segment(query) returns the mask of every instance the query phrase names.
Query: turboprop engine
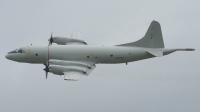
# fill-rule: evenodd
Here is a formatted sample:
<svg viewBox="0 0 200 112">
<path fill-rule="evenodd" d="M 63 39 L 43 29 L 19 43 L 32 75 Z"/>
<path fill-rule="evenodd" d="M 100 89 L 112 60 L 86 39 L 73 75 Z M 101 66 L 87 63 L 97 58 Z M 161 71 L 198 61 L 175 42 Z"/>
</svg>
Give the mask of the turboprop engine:
<svg viewBox="0 0 200 112">
<path fill-rule="evenodd" d="M 72 44 L 74 43 L 79 44 L 88 44 L 86 43 L 82 40 L 73 38 L 63 37 L 53 37 L 53 43 L 56 43 L 61 45 Z"/>
<path fill-rule="evenodd" d="M 51 43 L 56 43 L 60 45 L 76 44 L 77 46 L 77 44 L 81 45 L 85 44 L 84 45 L 88 44 L 82 40 L 81 36 L 80 32 L 81 34 L 80 30 L 79 32 L 69 32 L 68 36 L 66 37 L 60 37 L 56 36 L 54 37 L 51 32 L 51 36 L 49 40 L 49 45 L 53 44 Z"/>
<path fill-rule="evenodd" d="M 71 67 L 59 65 L 51 65 L 50 63 L 49 68 L 49 72 L 51 72 L 55 74 L 61 75 L 65 75 L 62 73 L 66 72 L 73 71 L 81 73 L 84 75 L 87 75 L 87 72 L 84 70 L 80 68 L 76 67 Z"/>
<path fill-rule="evenodd" d="M 93 66 L 85 63 L 84 63 L 72 61 L 66 61 L 60 60 L 50 59 L 49 62 L 49 64 L 57 65 L 70 66 L 77 66 L 86 68 L 91 69 L 92 67 Z"/>
</svg>

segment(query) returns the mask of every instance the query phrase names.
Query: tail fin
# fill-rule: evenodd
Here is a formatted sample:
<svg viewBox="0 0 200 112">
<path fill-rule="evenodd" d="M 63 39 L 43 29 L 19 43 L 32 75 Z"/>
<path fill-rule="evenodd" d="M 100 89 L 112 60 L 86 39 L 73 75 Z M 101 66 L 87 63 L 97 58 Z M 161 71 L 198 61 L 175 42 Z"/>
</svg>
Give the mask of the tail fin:
<svg viewBox="0 0 200 112">
<path fill-rule="evenodd" d="M 153 48 L 164 48 L 164 44 L 160 25 L 157 21 L 152 21 L 144 37 L 139 40 L 135 42 L 129 43 L 118 45 L 119 46 L 133 46 L 138 47 Z"/>
</svg>

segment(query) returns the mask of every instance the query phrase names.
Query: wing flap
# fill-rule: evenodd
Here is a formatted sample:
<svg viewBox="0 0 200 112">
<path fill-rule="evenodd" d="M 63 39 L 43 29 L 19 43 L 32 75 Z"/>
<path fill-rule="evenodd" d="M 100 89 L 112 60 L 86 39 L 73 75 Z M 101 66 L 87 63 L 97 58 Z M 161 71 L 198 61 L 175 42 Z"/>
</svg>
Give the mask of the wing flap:
<svg viewBox="0 0 200 112">
<path fill-rule="evenodd" d="M 78 81 L 82 75 L 82 73 L 74 71 L 70 71 L 68 72 L 64 72 L 64 80 L 74 81 Z"/>
</svg>

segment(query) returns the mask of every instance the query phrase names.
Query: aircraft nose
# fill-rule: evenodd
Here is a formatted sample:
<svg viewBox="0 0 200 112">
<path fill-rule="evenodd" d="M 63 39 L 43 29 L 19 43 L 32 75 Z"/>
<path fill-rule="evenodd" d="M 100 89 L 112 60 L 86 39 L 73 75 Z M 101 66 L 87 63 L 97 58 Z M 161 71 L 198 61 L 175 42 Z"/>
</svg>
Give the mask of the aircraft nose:
<svg viewBox="0 0 200 112">
<path fill-rule="evenodd" d="M 5 58 L 9 59 L 8 58 L 8 55 L 6 53 Z"/>
<path fill-rule="evenodd" d="M 10 59 L 12 58 L 12 56 L 8 54 L 7 55 L 6 53 L 5 58 Z"/>
</svg>

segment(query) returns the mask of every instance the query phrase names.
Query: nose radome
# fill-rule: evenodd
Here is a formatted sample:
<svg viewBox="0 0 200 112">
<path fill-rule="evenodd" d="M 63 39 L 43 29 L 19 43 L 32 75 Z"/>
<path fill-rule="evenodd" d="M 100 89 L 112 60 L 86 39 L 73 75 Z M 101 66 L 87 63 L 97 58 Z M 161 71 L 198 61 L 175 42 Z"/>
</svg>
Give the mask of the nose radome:
<svg viewBox="0 0 200 112">
<path fill-rule="evenodd" d="M 8 54 L 6 54 L 5 57 L 6 58 L 8 59 Z"/>
<path fill-rule="evenodd" d="M 10 60 L 11 58 L 12 57 L 8 54 L 6 54 L 5 57 L 6 58 Z"/>
</svg>

